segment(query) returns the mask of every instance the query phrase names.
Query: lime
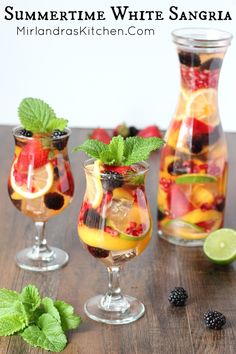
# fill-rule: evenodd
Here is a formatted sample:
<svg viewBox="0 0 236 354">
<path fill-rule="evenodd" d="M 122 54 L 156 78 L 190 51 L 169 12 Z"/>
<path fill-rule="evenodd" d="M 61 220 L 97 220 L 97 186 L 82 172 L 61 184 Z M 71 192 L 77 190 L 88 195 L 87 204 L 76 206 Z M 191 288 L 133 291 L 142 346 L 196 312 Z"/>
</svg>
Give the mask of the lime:
<svg viewBox="0 0 236 354">
<path fill-rule="evenodd" d="M 172 236 L 181 237 L 185 239 L 200 239 L 205 238 L 207 234 L 206 233 L 203 228 L 199 227 L 199 226 L 189 222 L 179 219 L 174 219 L 167 222 L 163 225 L 163 230 L 168 234 Z"/>
<path fill-rule="evenodd" d="M 195 173 L 191 174 L 182 175 L 176 178 L 176 184 L 185 184 L 202 183 L 212 183 L 217 181 L 216 177 L 211 175 L 203 174 L 193 174 Z"/>
<path fill-rule="evenodd" d="M 236 259 L 236 231 L 232 229 L 223 228 L 215 231 L 210 234 L 205 241 L 203 248 L 204 252 L 209 259 L 215 263 L 223 265 L 229 264 Z"/>
</svg>

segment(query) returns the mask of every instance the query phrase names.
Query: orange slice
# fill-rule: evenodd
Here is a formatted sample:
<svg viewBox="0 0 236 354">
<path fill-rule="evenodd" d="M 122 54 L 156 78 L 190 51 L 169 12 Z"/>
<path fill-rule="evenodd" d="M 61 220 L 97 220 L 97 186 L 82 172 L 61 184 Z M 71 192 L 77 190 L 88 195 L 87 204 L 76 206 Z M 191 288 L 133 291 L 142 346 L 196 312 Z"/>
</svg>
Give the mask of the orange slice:
<svg viewBox="0 0 236 354">
<path fill-rule="evenodd" d="M 186 105 L 186 116 L 189 117 L 194 117 L 200 120 L 202 120 L 207 124 L 214 125 L 218 124 L 218 119 L 219 121 L 218 114 L 217 92 L 216 90 L 212 88 L 207 88 L 209 89 L 200 89 L 194 92 L 190 95 Z"/>
<path fill-rule="evenodd" d="M 17 184 L 13 173 L 18 160 L 16 160 L 12 167 L 11 172 L 11 185 L 14 191 L 19 195 L 26 199 L 35 199 L 44 195 L 49 191 L 52 186 L 54 177 L 52 164 L 49 162 L 45 165 L 39 168 L 33 169 L 28 171 L 28 175 L 27 182 L 22 185 Z M 32 189 L 32 185 L 33 187 L 33 192 Z"/>
<path fill-rule="evenodd" d="M 89 172 L 86 172 L 87 186 L 86 191 L 86 195 L 93 208 L 96 209 L 100 204 L 102 200 L 103 196 L 103 191 L 100 176 L 100 162 L 101 161 L 97 160 L 92 164 L 87 166 L 86 169 Z"/>
</svg>

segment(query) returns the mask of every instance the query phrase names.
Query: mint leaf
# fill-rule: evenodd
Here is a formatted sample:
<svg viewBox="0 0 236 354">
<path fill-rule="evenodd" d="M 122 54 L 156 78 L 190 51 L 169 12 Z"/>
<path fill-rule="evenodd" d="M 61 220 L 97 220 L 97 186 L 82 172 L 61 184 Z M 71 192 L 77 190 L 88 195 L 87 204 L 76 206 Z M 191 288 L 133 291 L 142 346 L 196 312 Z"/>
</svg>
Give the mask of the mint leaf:
<svg viewBox="0 0 236 354">
<path fill-rule="evenodd" d="M 54 305 L 53 299 L 46 297 L 44 299 L 43 297 L 42 303 L 44 307 L 46 313 L 48 313 L 52 316 L 60 323 L 61 323 L 61 320 L 60 315 L 57 309 Z"/>
<path fill-rule="evenodd" d="M 60 325 L 56 319 L 48 313 L 40 316 L 39 321 L 38 319 L 37 325 L 32 325 L 27 328 L 20 334 L 25 341 L 34 347 L 39 347 L 49 351 L 58 352 L 62 351 L 65 347 L 67 343 L 67 339 Z"/>
<path fill-rule="evenodd" d="M 124 157 L 123 165 L 127 165 L 126 166 L 134 164 L 144 160 L 147 160 L 151 152 L 160 148 L 164 143 L 162 139 L 154 137 L 147 138 L 137 137 L 138 136 L 134 137 L 127 138 L 125 142 Z"/>
<path fill-rule="evenodd" d="M 81 317 L 77 315 L 74 314 L 74 308 L 70 305 L 64 302 L 65 301 L 58 301 L 60 300 L 56 301 L 55 300 L 54 304 L 58 311 L 60 315 L 61 320 L 61 324 L 64 331 L 65 331 L 79 327 L 79 326 L 81 322 Z"/>
<path fill-rule="evenodd" d="M 16 301 L 11 304 L 11 307 L 9 303 L 7 308 L 6 306 L 5 309 L 5 313 L 2 312 L 0 318 L 0 336 L 5 336 L 10 335 L 23 329 L 28 325 L 28 318 L 25 309 L 23 305 L 20 301 Z"/>
<path fill-rule="evenodd" d="M 34 311 L 40 306 L 41 300 L 38 289 L 33 285 L 29 285 L 25 287 L 24 287 L 20 295 L 20 299 L 24 305 L 26 311 L 30 312 L 30 313 Z"/>
<path fill-rule="evenodd" d="M 96 159 L 99 159 L 101 153 L 108 150 L 108 145 L 100 141 L 91 139 L 87 139 L 82 145 L 78 146 L 73 149 L 74 152 L 78 151 L 82 151 L 86 153 L 87 155 Z"/>
<path fill-rule="evenodd" d="M 124 142 L 124 138 L 120 136 L 116 136 L 118 137 L 113 137 L 111 141 L 107 147 L 108 147 L 107 151 L 103 151 L 100 155 L 100 160 L 104 163 L 110 165 L 120 165 L 122 164 L 124 149 L 125 144 Z"/>
<path fill-rule="evenodd" d="M 18 301 L 20 296 L 19 293 L 16 292 L 11 290 L 6 289 L 2 288 L 4 289 L 0 289 L 0 316 L 5 314 L 9 311 L 16 301 Z"/>
<path fill-rule="evenodd" d="M 142 161 L 147 160 L 151 152 L 160 148 L 165 142 L 161 139 L 156 137 L 144 138 L 136 136 L 125 139 L 121 136 L 117 136 L 112 138 L 111 142 L 109 144 L 105 144 L 97 140 L 90 139 L 86 140 L 83 144 L 74 148 L 73 151 L 83 151 L 88 155 L 96 159 L 100 160 L 103 164 L 121 166 L 123 165 L 128 166 Z"/>
<path fill-rule="evenodd" d="M 55 113 L 51 107 L 47 103 L 40 99 L 34 98 L 24 98 L 20 104 L 18 110 L 19 117 L 21 123 L 24 128 L 33 132 L 42 133 L 49 133 L 56 129 L 62 130 L 63 131 L 67 125 L 68 121 L 62 118 L 57 118 Z"/>
<path fill-rule="evenodd" d="M 57 129 L 61 131 L 65 131 L 64 130 L 68 124 L 68 120 L 67 120 L 63 118 L 54 118 L 50 120 L 47 126 L 47 130 L 48 132 L 52 132 L 52 131 Z"/>
</svg>

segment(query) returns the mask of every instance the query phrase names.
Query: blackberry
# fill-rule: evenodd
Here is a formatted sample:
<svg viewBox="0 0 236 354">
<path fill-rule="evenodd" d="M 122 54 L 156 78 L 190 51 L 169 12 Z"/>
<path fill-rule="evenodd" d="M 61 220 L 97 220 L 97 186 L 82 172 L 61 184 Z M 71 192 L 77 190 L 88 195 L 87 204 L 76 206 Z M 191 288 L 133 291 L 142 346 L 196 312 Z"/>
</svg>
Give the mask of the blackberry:
<svg viewBox="0 0 236 354">
<path fill-rule="evenodd" d="M 201 136 L 199 136 L 191 137 L 191 135 L 187 141 L 187 144 L 189 148 L 189 149 L 192 153 L 197 154 L 201 152 L 203 148 L 204 138 Z"/>
<path fill-rule="evenodd" d="M 129 137 L 131 137 L 136 136 L 139 132 L 139 131 L 136 127 L 132 126 L 130 126 L 129 129 Z"/>
<path fill-rule="evenodd" d="M 200 66 L 201 62 L 200 58 L 196 53 L 182 52 L 184 51 L 180 52 L 179 53 L 179 57 L 180 63 L 189 67 L 196 67 Z"/>
<path fill-rule="evenodd" d="M 212 58 L 210 59 L 209 59 L 201 64 L 200 70 L 202 71 L 205 70 L 213 70 L 220 69 L 222 65 L 223 61 L 221 58 Z"/>
<path fill-rule="evenodd" d="M 92 254 L 94 257 L 99 258 L 105 258 L 109 256 L 109 251 L 99 248 L 90 246 L 87 246 L 87 249 L 91 255 Z"/>
<path fill-rule="evenodd" d="M 158 221 L 162 221 L 166 216 L 159 208 L 157 211 L 157 217 Z"/>
<path fill-rule="evenodd" d="M 117 172 L 113 171 L 105 171 L 103 175 L 101 180 L 102 186 L 105 191 L 112 191 L 113 189 L 121 187 L 123 184 L 123 178 L 121 174 Z"/>
<path fill-rule="evenodd" d="M 217 125 L 211 133 L 210 132 L 209 139 L 209 144 L 212 145 L 218 141 L 221 135 L 221 131 L 222 129 L 218 124 L 218 127 Z"/>
<path fill-rule="evenodd" d="M 60 151 L 64 149 L 67 144 L 67 140 L 69 139 L 62 139 L 64 138 L 62 137 L 68 133 L 65 131 L 61 131 L 57 129 L 53 131 L 52 136 L 53 140 L 59 140 L 57 141 L 53 141 L 53 147 Z"/>
<path fill-rule="evenodd" d="M 167 169 L 169 174 L 174 175 L 174 176 L 181 175 L 187 173 L 187 171 L 186 167 L 183 166 L 183 161 L 179 159 L 179 160 L 174 161 L 169 164 Z"/>
<path fill-rule="evenodd" d="M 47 193 L 44 197 L 44 202 L 47 208 L 50 209 L 57 210 L 61 209 L 64 204 L 64 198 L 61 194 L 54 192 L 50 193 Z"/>
<path fill-rule="evenodd" d="M 95 209 L 91 208 L 90 208 L 86 210 L 83 216 L 83 221 L 85 225 L 91 228 L 95 228 L 98 229 L 105 224 L 105 220 L 102 217 Z"/>
<path fill-rule="evenodd" d="M 226 317 L 221 313 L 217 311 L 213 310 L 210 310 L 205 313 L 204 314 L 204 319 L 205 323 L 208 328 L 213 329 L 219 330 L 225 325 L 226 321 Z"/>
<path fill-rule="evenodd" d="M 175 287 L 174 290 L 171 291 L 168 297 L 169 302 L 175 306 L 184 306 L 188 297 L 188 295 L 185 289 L 181 287 Z"/>
<path fill-rule="evenodd" d="M 216 201 L 215 209 L 216 208 L 219 212 L 223 212 L 225 208 L 225 199 L 226 198 L 222 197 L 220 198 Z"/>
<path fill-rule="evenodd" d="M 30 131 L 25 129 L 21 129 L 19 132 L 19 134 L 25 137 L 32 137 L 33 135 L 34 134 Z"/>
</svg>

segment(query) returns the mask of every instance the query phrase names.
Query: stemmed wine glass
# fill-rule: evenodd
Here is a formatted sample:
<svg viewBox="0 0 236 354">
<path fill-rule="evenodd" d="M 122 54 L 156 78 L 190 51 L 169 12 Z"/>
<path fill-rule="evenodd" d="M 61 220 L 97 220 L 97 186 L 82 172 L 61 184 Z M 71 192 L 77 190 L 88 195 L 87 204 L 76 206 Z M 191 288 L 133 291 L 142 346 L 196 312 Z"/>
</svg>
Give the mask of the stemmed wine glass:
<svg viewBox="0 0 236 354">
<path fill-rule="evenodd" d="M 130 167 L 124 166 L 104 166 L 99 160 L 91 159 L 85 162 L 84 167 L 87 183 L 86 190 L 78 221 L 78 231 L 80 239 L 88 252 L 94 257 L 100 261 L 107 267 L 108 275 L 108 290 L 105 295 L 97 295 L 88 300 L 84 306 L 85 313 L 93 320 L 110 324 L 123 324 L 133 322 L 142 316 L 145 311 L 144 305 L 134 297 L 122 294 L 120 287 L 120 270 L 124 263 L 141 254 L 148 244 L 150 240 L 152 232 L 152 223 L 145 191 L 145 177 L 148 170 L 148 165 L 145 161 L 135 164 Z"/>
<path fill-rule="evenodd" d="M 15 141 L 15 152 L 8 180 L 8 189 L 10 198 L 14 205 L 20 212 L 29 217 L 34 221 L 36 229 L 35 243 L 32 248 L 26 248 L 16 254 L 16 261 L 19 267 L 33 271 L 48 271 L 58 269 L 68 262 L 69 256 L 65 251 L 58 248 L 48 246 L 45 236 L 45 225 L 49 218 L 59 214 L 69 205 L 72 199 L 74 191 L 74 183 L 68 156 L 67 145 L 71 132 L 68 128 L 57 134 L 33 134 L 24 130 L 20 127 L 13 128 L 13 134 Z"/>
</svg>

